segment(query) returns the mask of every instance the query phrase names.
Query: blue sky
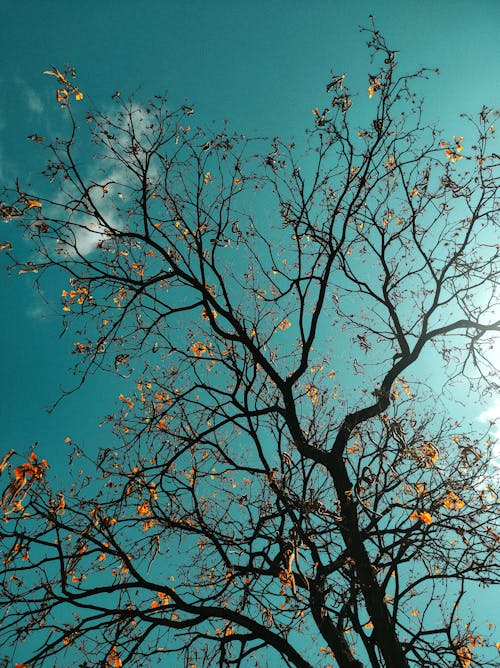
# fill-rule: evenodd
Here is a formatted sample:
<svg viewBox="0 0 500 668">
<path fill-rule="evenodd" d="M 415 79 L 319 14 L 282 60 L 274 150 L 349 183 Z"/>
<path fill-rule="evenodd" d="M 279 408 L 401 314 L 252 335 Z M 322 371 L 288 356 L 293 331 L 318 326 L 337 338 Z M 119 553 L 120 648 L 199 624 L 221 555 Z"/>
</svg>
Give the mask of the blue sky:
<svg viewBox="0 0 500 668">
<path fill-rule="evenodd" d="M 370 12 L 394 49 L 399 49 L 402 69 L 410 71 L 423 65 L 440 68 L 440 77 L 432 77 L 424 88 L 428 113 L 447 133 L 460 135 L 460 113 L 478 111 L 482 105 L 500 105 L 500 39 L 500 4 L 499 0 L 342 1 L 338 0 L 229 2 L 112 0 L 97 2 L 26 0 L 20 3 L 4 3 L 0 13 L 3 29 L 0 62 L 0 181 L 7 182 L 17 176 L 33 180 L 42 166 L 41 156 L 25 138 L 32 132 L 49 137 L 61 131 L 52 82 L 41 72 L 53 65 L 73 64 L 78 72 L 78 83 L 85 96 L 84 104 L 105 109 L 114 90 L 143 97 L 167 91 L 175 104 L 187 100 L 195 106 L 197 124 L 219 126 L 226 117 L 235 129 L 247 135 L 297 137 L 311 122 L 311 109 L 321 103 L 330 71 L 348 72 L 353 89 L 365 90 L 369 62 L 359 24 L 367 25 Z M 1 451 L 14 447 L 22 453 L 38 440 L 49 462 L 60 460 L 68 434 L 90 452 L 102 444 L 107 436 L 97 428 L 100 417 L 113 410 L 110 397 L 116 396 L 118 387 L 112 378 L 93 378 L 49 415 L 44 409 L 59 398 L 61 388 L 72 388 L 78 380 L 69 373 L 73 338 L 62 338 L 58 304 L 46 305 L 33 290 L 30 276 L 10 276 L 0 271 L 0 307 L 4 316 L 0 334 L 3 367 L 0 382 L 2 433 Z M 0 243 L 15 237 L 5 225 L 0 234 Z M 43 286 L 48 295 L 60 288 L 54 284 Z"/>
</svg>

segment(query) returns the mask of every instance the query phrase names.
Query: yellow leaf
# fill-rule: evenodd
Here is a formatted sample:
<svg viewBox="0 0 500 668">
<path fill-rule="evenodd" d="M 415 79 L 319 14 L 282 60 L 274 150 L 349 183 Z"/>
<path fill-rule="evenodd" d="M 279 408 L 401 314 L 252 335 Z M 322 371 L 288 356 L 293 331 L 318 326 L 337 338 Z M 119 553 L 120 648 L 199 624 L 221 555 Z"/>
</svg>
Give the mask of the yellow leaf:
<svg viewBox="0 0 500 668">
<path fill-rule="evenodd" d="M 457 655 L 460 662 L 461 668 L 466 668 L 471 665 L 472 654 L 468 647 L 462 645 L 457 651 Z"/>
<path fill-rule="evenodd" d="M 214 319 L 217 317 L 217 312 L 214 310 L 213 309 L 209 312 L 206 308 L 203 308 L 202 311 L 202 318 L 205 320 L 209 320 L 210 316 L 209 315 L 210 312 Z"/>
<path fill-rule="evenodd" d="M 281 330 L 285 330 L 287 329 L 291 326 L 291 322 L 287 319 L 289 318 L 285 318 L 278 324 L 278 328 Z"/>
<path fill-rule="evenodd" d="M 200 342 L 194 342 L 191 348 L 193 353 L 195 357 L 201 357 L 207 350 L 207 346 L 204 344 Z"/>
<path fill-rule="evenodd" d="M 453 492 L 449 492 L 443 503 L 446 508 L 452 510 L 458 510 L 464 507 L 465 503 Z"/>
<path fill-rule="evenodd" d="M 312 385 L 306 385 L 306 395 L 311 398 L 310 399 L 313 404 L 317 402 L 319 394 L 319 389 Z"/>
<path fill-rule="evenodd" d="M 429 467 L 436 462 L 439 458 L 439 453 L 437 449 L 432 442 L 424 442 L 422 445 L 422 450 L 423 456 L 426 461 L 426 465 Z"/>
<path fill-rule="evenodd" d="M 113 646 L 110 651 L 108 657 L 108 665 L 112 667 L 113 668 L 119 668 L 123 665 L 121 660 L 118 655 L 116 650 L 116 646 Z"/>
<path fill-rule="evenodd" d="M 145 500 L 137 507 L 137 510 L 139 515 L 143 515 L 150 516 L 151 514 L 151 510 L 150 508 L 149 501 Z"/>
<path fill-rule="evenodd" d="M 374 92 L 380 88 L 381 84 L 380 80 L 378 78 L 370 76 L 370 84 L 368 88 L 368 92 L 370 100 L 373 96 Z"/>
<path fill-rule="evenodd" d="M 32 208 L 40 208 L 43 206 L 42 205 L 39 201 L 33 200 L 28 199 L 26 202 L 28 210 Z"/>
<path fill-rule="evenodd" d="M 161 430 L 168 431 L 168 426 L 164 418 L 161 418 L 158 423 L 157 428 Z"/>
<path fill-rule="evenodd" d="M 75 99 L 78 101 L 83 99 L 83 97 L 84 97 L 82 92 L 78 91 L 75 95 Z"/>
<path fill-rule="evenodd" d="M 52 70 L 43 71 L 43 75 L 44 74 L 55 76 L 63 83 L 67 83 L 66 79 L 62 73 L 56 68 L 52 68 L 54 69 Z"/>
</svg>

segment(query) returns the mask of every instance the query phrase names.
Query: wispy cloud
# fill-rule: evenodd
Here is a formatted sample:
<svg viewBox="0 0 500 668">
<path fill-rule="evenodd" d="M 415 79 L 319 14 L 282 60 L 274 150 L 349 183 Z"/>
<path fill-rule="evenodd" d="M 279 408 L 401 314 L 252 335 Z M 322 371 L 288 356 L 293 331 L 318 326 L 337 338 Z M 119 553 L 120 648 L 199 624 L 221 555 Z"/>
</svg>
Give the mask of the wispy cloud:
<svg viewBox="0 0 500 668">
<path fill-rule="evenodd" d="M 131 176 L 123 166 L 112 170 L 107 177 L 100 179 L 102 187 L 96 181 L 93 195 L 101 218 L 80 212 L 76 212 L 68 217 L 68 224 L 64 232 L 60 236 L 57 246 L 58 252 L 68 257 L 86 256 L 95 251 L 99 243 L 107 239 L 109 230 L 120 230 L 123 225 L 117 208 L 118 204 L 125 196 L 120 191 L 127 188 L 127 180 Z M 64 207 L 64 200 L 60 197 L 57 207 Z M 102 188 L 102 195 L 97 194 Z"/>
<path fill-rule="evenodd" d="M 16 85 L 20 88 L 25 99 L 27 108 L 32 112 L 36 114 L 41 114 L 44 110 L 44 106 L 42 100 L 40 96 L 30 84 L 20 77 L 16 77 L 15 81 Z"/>
<path fill-rule="evenodd" d="M 0 143 L 0 180 L 3 184 L 5 181 L 5 175 L 3 166 L 4 164 L 4 159 L 2 146 Z"/>
<path fill-rule="evenodd" d="M 130 192 L 134 192 L 140 185 L 132 171 L 128 169 L 109 154 L 110 162 L 110 173 L 100 176 L 99 181 L 95 181 L 95 193 L 99 193 L 99 183 L 103 189 L 101 195 L 93 195 L 100 214 L 100 219 L 87 214 L 77 212 L 69 218 L 69 224 L 64 238 L 60 238 L 57 246 L 58 252 L 68 257 L 86 256 L 95 251 L 99 243 L 108 238 L 108 230 L 119 230 L 123 228 L 123 215 L 119 210 L 119 202 L 126 202 Z M 150 134 L 150 125 L 151 121 L 145 109 L 140 104 L 134 104 L 131 110 L 131 116 L 135 134 L 147 147 Z M 122 131 L 114 129 L 118 141 L 126 145 L 132 140 L 129 134 L 126 130 Z M 149 165 L 149 178 L 153 180 L 159 178 L 160 172 L 158 164 L 154 162 Z M 117 127 L 122 122 L 115 109 L 111 108 L 108 113 L 109 118 Z M 59 198 L 59 204 L 64 206 L 63 200 Z"/>
<path fill-rule="evenodd" d="M 497 398 L 487 409 L 480 414 L 479 420 L 484 423 L 490 423 L 492 426 L 492 439 L 494 440 L 492 450 L 492 462 L 495 467 L 500 470 L 500 398 Z"/>
<path fill-rule="evenodd" d="M 26 314 L 29 318 L 37 320 L 45 320 L 48 314 L 47 310 L 43 305 L 39 305 L 29 307 L 26 311 Z"/>
</svg>

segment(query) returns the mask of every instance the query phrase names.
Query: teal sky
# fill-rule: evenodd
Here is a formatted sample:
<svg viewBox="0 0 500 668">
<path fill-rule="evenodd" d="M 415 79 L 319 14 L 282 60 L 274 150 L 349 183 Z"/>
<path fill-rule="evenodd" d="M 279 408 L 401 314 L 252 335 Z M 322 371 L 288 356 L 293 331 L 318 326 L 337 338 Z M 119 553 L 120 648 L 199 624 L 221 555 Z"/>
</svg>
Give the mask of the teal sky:
<svg viewBox="0 0 500 668">
<path fill-rule="evenodd" d="M 95 0 L 82 4 L 76 1 L 29 0 L 19 3 L 4 3 L 0 15 L 3 30 L 0 63 L 0 178 L 4 183 L 15 177 L 34 178 L 43 165 L 43 154 L 25 137 L 33 132 L 49 137 L 62 132 L 51 79 L 41 74 L 44 69 L 69 63 L 75 66 L 86 106 L 106 108 L 114 91 L 146 97 L 166 90 L 175 104 L 189 100 L 196 108 L 196 123 L 220 125 L 228 117 L 233 127 L 247 135 L 297 137 L 311 122 L 311 109 L 322 102 L 330 70 L 348 72 L 352 87 L 365 91 L 369 60 L 359 25 L 367 25 L 370 12 L 398 55 L 404 70 L 410 71 L 422 65 L 440 68 L 440 77 L 432 77 L 425 86 L 426 106 L 430 118 L 439 122 L 446 132 L 460 134 L 460 112 L 478 110 L 482 104 L 497 106 L 500 100 L 500 41 L 497 34 L 500 23 L 500 3 L 496 0 L 452 0 L 414 2 L 317 0 L 308 3 L 256 1 L 181 2 L 153 0 L 146 4 L 127 0 L 112 0 L 104 6 Z M 110 379 L 99 378 L 65 401 L 50 418 L 43 409 L 59 397 L 59 387 L 70 388 L 76 381 L 66 372 L 71 362 L 72 339 L 58 338 L 61 331 L 58 308 L 50 309 L 33 291 L 29 275 L 9 279 L 4 271 L 0 273 L 0 305 L 5 318 L 0 334 L 3 361 L 1 379 L 3 447 L 25 448 L 39 439 L 48 455 L 57 455 L 67 432 L 88 447 L 95 447 L 96 422 Z M 1 241 L 13 239 L 11 230 L 4 225 Z"/>
<path fill-rule="evenodd" d="M 483 104 L 500 107 L 500 0 L 308 0 L 197 1 L 189 0 L 109 0 L 105 3 L 95 0 L 24 0 L 1 3 L 2 46 L 0 58 L 0 182 L 9 183 L 17 176 L 34 179 L 43 166 L 43 155 L 25 137 L 33 133 L 49 137 L 62 133 L 52 80 L 41 71 L 68 63 L 77 69 L 79 86 L 86 96 L 81 104 L 106 109 L 115 90 L 143 98 L 167 91 L 175 105 L 187 100 L 196 108 L 196 124 L 220 126 L 227 117 L 233 128 L 247 135 L 297 137 L 311 124 L 311 109 L 324 102 L 324 87 L 331 71 L 348 73 L 353 90 L 366 91 L 369 60 L 359 25 L 367 25 L 370 12 L 392 48 L 398 49 L 402 71 L 412 71 L 422 65 L 440 68 L 441 75 L 430 79 L 425 88 L 427 114 L 450 134 L 461 135 L 459 113 L 478 111 Z M 44 409 L 59 398 L 61 388 L 70 389 L 78 380 L 67 371 L 72 363 L 73 337 L 59 338 L 61 327 L 59 303 L 45 305 L 33 288 L 30 276 L 9 275 L 0 270 L 0 306 L 3 317 L 0 332 L 1 367 L 0 388 L 1 435 L 0 454 L 12 447 L 24 453 L 35 440 L 41 442 L 39 451 L 61 475 L 65 437 L 69 435 L 90 453 L 106 443 L 107 434 L 98 429 L 99 418 L 114 409 L 113 400 L 121 389 L 114 378 L 93 378 L 77 393 L 64 400 L 50 416 Z M 0 240 L 24 245 L 9 227 L 2 223 Z M 58 294 L 62 286 L 56 282 L 42 286 L 47 294 Z M 2 257 L 0 268 L 8 263 Z"/>
</svg>

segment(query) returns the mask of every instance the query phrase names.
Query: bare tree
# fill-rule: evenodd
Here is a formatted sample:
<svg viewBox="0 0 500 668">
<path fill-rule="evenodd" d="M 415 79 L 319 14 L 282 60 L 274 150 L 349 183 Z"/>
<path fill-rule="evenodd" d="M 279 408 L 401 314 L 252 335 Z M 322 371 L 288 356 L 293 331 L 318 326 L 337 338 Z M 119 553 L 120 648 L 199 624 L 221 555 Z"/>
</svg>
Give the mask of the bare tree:
<svg viewBox="0 0 500 668">
<path fill-rule="evenodd" d="M 52 489 L 42 446 L 21 460 L 11 450 L 3 459 L 2 643 L 28 666 L 51 665 L 60 654 L 83 666 L 141 666 L 152 660 L 180 666 L 320 665 L 410 667 L 494 665 L 487 639 L 467 616 L 465 604 L 470 586 L 498 584 L 498 498 L 489 466 L 490 441 L 466 424 L 452 394 L 458 383 L 480 393 L 497 389 L 491 349 L 498 332 L 498 155 L 492 152 L 494 112 L 483 107 L 477 118 L 463 118 L 464 136 L 445 137 L 426 121 L 413 85 L 428 76 L 426 69 L 409 76 L 398 73 L 396 56 L 376 30 L 371 30 L 369 46 L 373 59 L 367 99 L 350 94 L 345 75 L 332 75 L 325 110 L 315 109 L 306 149 L 280 140 L 251 140 L 225 129 L 214 135 L 191 127 L 193 110 L 188 104 L 173 110 L 161 96 L 142 105 L 115 95 L 114 111 L 81 116 L 79 91 L 69 72 L 52 69 L 70 126 L 68 138 L 50 144 L 46 175 L 53 184 L 42 197 L 20 186 L 3 194 L 2 217 L 19 223 L 32 237 L 37 255 L 24 263 L 7 247 L 20 273 L 54 270 L 69 278 L 61 297 L 66 329 L 78 333 L 74 349 L 82 379 L 101 369 L 121 376 L 123 387 L 115 413 L 106 417 L 116 436 L 94 461 L 75 445 L 72 450 L 73 478 L 66 489 Z M 369 103 L 373 113 L 367 125 L 359 111 Z M 88 164 L 89 135 L 95 156 Z"/>
</svg>

